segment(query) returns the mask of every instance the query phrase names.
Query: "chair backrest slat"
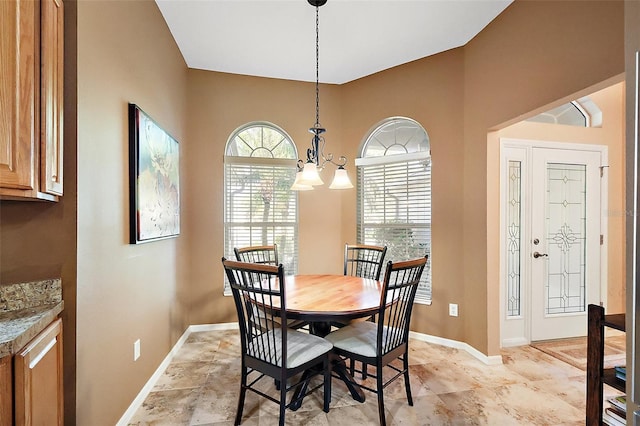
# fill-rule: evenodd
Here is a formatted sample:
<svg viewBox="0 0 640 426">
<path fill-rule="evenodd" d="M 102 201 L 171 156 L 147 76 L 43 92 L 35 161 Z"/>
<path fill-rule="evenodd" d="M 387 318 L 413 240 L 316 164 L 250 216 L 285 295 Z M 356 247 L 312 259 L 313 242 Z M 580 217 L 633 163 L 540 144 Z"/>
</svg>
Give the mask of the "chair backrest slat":
<svg viewBox="0 0 640 426">
<path fill-rule="evenodd" d="M 381 296 L 380 307 L 378 313 L 378 355 L 383 355 L 408 342 L 409 328 L 414 299 L 428 256 L 422 258 L 394 263 L 390 261 L 387 263 Z"/>
<path fill-rule="evenodd" d="M 233 261 L 223 258 L 222 262 L 230 284 L 238 317 L 240 331 L 242 351 L 252 357 L 278 367 L 286 357 L 286 348 L 287 332 L 286 327 L 282 328 L 279 324 L 286 323 L 285 291 L 284 278 L 284 269 L 282 265 L 277 266 L 262 264 Z"/>
<path fill-rule="evenodd" d="M 379 280 L 387 248 L 386 246 L 379 246 L 359 244 L 345 244 L 344 263 L 344 275 L 349 275 L 372 279 Z"/>
<path fill-rule="evenodd" d="M 277 266 L 279 263 L 278 259 L 277 244 L 272 245 L 256 246 L 251 246 L 239 248 L 234 248 L 234 251 L 237 261 L 249 263 L 272 265 Z"/>
</svg>

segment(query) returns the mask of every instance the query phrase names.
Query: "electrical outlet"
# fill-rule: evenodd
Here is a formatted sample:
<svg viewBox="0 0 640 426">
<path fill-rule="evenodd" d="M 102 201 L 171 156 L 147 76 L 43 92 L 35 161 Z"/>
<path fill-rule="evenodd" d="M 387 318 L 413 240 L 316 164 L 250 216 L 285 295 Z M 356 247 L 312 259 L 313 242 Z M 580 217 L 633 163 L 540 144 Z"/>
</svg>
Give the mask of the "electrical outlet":
<svg viewBox="0 0 640 426">
<path fill-rule="evenodd" d="M 456 304 L 449 304 L 449 315 L 452 316 L 457 317 L 458 315 L 458 305 Z"/>
<path fill-rule="evenodd" d="M 141 353 L 140 348 L 140 343 L 141 345 L 140 339 L 139 339 L 134 342 L 134 361 L 135 361 L 139 358 Z"/>
</svg>

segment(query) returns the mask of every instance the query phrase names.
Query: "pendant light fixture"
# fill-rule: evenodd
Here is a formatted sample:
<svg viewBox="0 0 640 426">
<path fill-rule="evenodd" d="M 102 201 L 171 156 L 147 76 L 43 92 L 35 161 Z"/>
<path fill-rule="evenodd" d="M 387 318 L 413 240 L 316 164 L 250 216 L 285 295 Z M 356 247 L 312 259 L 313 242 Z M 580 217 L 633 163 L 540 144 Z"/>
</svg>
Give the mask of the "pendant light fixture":
<svg viewBox="0 0 640 426">
<path fill-rule="evenodd" d="M 316 118 L 314 126 L 308 130 L 312 133 L 311 148 L 307 149 L 307 161 L 298 160 L 296 178 L 291 188 L 293 190 L 309 190 L 316 186 L 324 184 L 318 172 L 323 169 L 327 163 L 331 163 L 337 166 L 332 183 L 329 187 L 331 189 L 348 189 L 353 187 L 345 168 L 347 161 L 346 157 L 340 156 L 338 160 L 333 160 L 333 153 L 324 154 L 325 141 L 322 134 L 327 130 L 321 126 L 319 119 L 319 7 L 326 4 L 327 0 L 308 0 L 308 3 L 316 8 L 316 82 L 315 86 L 316 96 Z"/>
</svg>

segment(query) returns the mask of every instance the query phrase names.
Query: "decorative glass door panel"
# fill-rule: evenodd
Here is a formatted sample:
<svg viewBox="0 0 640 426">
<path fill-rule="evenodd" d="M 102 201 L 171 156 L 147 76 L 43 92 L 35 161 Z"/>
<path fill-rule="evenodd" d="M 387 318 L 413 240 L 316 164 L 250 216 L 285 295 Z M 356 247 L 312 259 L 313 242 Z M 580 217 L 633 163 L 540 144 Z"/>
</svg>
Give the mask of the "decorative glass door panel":
<svg viewBox="0 0 640 426">
<path fill-rule="evenodd" d="M 506 212 L 507 226 L 506 236 L 507 300 L 507 317 L 519 317 L 521 314 L 521 242 L 522 228 L 521 211 L 522 205 L 521 201 L 522 193 L 521 177 L 522 161 L 510 160 L 508 163 L 507 200 Z"/>
<path fill-rule="evenodd" d="M 586 312 L 585 296 L 586 288 L 585 264 L 586 260 L 585 244 L 586 238 L 586 165 L 579 164 L 547 163 L 546 225 L 548 262 L 547 269 L 547 284 L 545 288 L 545 315 Z"/>
<path fill-rule="evenodd" d="M 531 206 L 531 238 L 528 244 L 531 267 L 531 341 L 542 340 L 586 335 L 586 308 L 588 303 L 599 303 L 600 297 L 600 156 L 600 152 L 534 148 L 532 153 Z"/>
</svg>

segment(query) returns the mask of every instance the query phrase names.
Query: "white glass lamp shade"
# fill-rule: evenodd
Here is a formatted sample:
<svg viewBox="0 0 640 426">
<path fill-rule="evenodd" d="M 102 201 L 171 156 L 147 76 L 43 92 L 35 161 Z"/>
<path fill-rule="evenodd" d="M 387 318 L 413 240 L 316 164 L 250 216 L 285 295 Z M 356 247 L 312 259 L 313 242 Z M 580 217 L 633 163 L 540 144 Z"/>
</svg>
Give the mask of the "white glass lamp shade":
<svg viewBox="0 0 640 426">
<path fill-rule="evenodd" d="M 293 184 L 290 189 L 296 191 L 303 191 L 312 190 L 314 186 L 302 184 L 300 182 L 302 178 L 302 171 L 298 171 L 296 174 L 296 178 Z"/>
<path fill-rule="evenodd" d="M 346 171 L 343 167 L 339 167 L 335 172 L 333 180 L 329 187 L 331 189 L 348 189 L 353 188 L 353 186 Z"/>
<path fill-rule="evenodd" d="M 303 185 L 308 185 L 312 186 L 323 185 L 324 183 L 320 177 L 315 163 L 311 162 L 305 163 L 301 178 L 299 183 Z"/>
</svg>

